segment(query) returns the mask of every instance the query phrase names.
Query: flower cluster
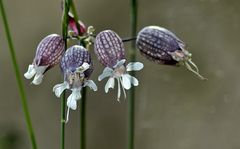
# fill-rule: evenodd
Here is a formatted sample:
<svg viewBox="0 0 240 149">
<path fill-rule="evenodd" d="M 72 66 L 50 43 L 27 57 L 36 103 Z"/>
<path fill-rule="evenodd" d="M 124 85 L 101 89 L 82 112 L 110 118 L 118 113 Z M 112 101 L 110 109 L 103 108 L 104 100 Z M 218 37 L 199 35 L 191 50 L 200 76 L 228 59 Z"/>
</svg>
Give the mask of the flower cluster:
<svg viewBox="0 0 240 149">
<path fill-rule="evenodd" d="M 76 110 L 77 108 L 77 100 L 81 99 L 81 92 L 82 88 L 87 86 L 91 88 L 92 90 L 97 91 L 97 86 L 90 78 L 93 71 L 93 62 L 90 54 L 87 48 L 89 44 L 94 44 L 94 51 L 99 62 L 105 67 L 101 75 L 99 75 L 98 80 L 100 81 L 108 77 L 105 87 L 105 92 L 108 93 L 110 88 L 114 89 L 116 78 L 118 91 L 117 100 L 120 101 L 121 93 L 121 89 L 126 99 L 126 90 L 129 90 L 133 86 L 139 86 L 139 80 L 133 76 L 129 75 L 128 71 L 139 71 L 145 66 L 139 62 L 131 62 L 127 63 L 125 49 L 123 40 L 119 36 L 118 34 L 111 30 L 105 30 L 94 36 L 92 27 L 86 28 L 82 22 L 75 22 L 70 13 L 69 16 L 69 29 L 73 32 L 69 32 L 71 40 L 72 35 L 77 36 L 80 41 L 79 43 L 85 43 L 87 45 L 82 45 L 81 44 L 72 46 L 65 51 L 65 44 L 63 39 L 60 35 L 52 34 L 46 37 L 39 43 L 33 63 L 29 65 L 27 72 L 24 74 L 25 78 L 30 79 L 34 77 L 32 83 L 38 85 L 41 83 L 44 75 L 48 70 L 59 63 L 60 63 L 61 72 L 63 73 L 64 79 L 63 83 L 54 86 L 53 91 L 57 97 L 60 97 L 64 90 L 71 90 L 72 92 L 67 99 L 67 104 L 68 108 L 66 121 L 68 121 L 69 113 L 69 109 Z M 185 48 L 185 44 L 178 37 L 168 30 L 164 28 L 156 26 L 149 26 L 144 28 L 138 33 L 136 41 L 136 46 L 144 57 L 159 64 L 172 65 L 177 65 L 181 64 L 204 80 L 205 78 L 200 75 L 197 67 L 191 60 L 191 55 Z M 77 23 L 80 28 L 80 32 L 78 32 Z"/>
</svg>

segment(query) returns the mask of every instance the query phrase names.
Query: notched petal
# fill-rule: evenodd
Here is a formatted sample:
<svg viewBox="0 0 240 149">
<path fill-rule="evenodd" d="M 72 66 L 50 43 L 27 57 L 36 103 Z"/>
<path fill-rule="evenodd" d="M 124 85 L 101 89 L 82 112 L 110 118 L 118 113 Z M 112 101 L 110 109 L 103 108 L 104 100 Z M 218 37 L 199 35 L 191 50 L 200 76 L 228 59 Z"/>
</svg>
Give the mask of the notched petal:
<svg viewBox="0 0 240 149">
<path fill-rule="evenodd" d="M 91 87 L 89 88 L 95 91 L 97 91 L 97 87 L 95 83 L 91 80 L 87 80 L 86 82 L 85 80 L 84 87 L 86 86 Z"/>
<path fill-rule="evenodd" d="M 134 77 L 129 75 L 129 77 L 132 85 L 133 83 L 134 86 L 138 86 L 139 84 L 139 83 L 138 79 Z"/>
<path fill-rule="evenodd" d="M 70 96 L 72 95 L 70 95 L 67 100 L 67 106 L 73 110 L 76 110 L 77 108 L 77 104 L 76 100 L 75 100 Z"/>
<path fill-rule="evenodd" d="M 37 73 L 34 78 L 32 82 L 32 84 L 37 85 L 41 84 L 41 83 L 43 79 L 44 75 L 40 73 Z"/>
<path fill-rule="evenodd" d="M 24 74 L 24 76 L 26 79 L 30 79 L 36 74 L 36 70 L 34 69 L 34 65 L 29 65 L 27 72 Z"/>
<path fill-rule="evenodd" d="M 67 82 L 63 82 L 65 83 L 58 84 L 53 87 L 53 91 L 57 97 L 60 97 L 62 93 L 64 90 L 69 88 L 69 86 Z"/>
<path fill-rule="evenodd" d="M 128 90 L 129 89 L 131 88 L 131 81 L 128 74 L 124 74 L 123 76 L 122 74 L 122 84 L 124 88 Z"/>
<path fill-rule="evenodd" d="M 75 102 L 81 98 L 81 92 L 80 94 L 81 89 L 72 89 L 72 93 L 70 95 L 67 99 L 67 106 L 72 109 L 75 110 L 76 110 L 77 106 L 77 102 Z"/>
<path fill-rule="evenodd" d="M 103 79 L 112 75 L 113 74 L 113 70 L 111 68 L 107 67 L 103 70 L 103 72 L 98 78 L 99 81 L 103 80 Z"/>
<path fill-rule="evenodd" d="M 138 62 L 130 62 L 126 67 L 128 72 L 129 71 L 137 71 L 141 70 L 144 66 L 142 63 Z"/>
<path fill-rule="evenodd" d="M 108 93 L 109 89 L 110 88 L 114 88 L 114 83 L 115 85 L 114 78 L 112 77 L 110 77 L 105 86 L 105 92 Z"/>
<path fill-rule="evenodd" d="M 116 65 L 113 66 L 113 68 L 116 68 L 120 66 L 124 65 L 124 64 L 126 61 L 126 59 L 121 59 L 123 60 L 118 61 Z"/>
</svg>

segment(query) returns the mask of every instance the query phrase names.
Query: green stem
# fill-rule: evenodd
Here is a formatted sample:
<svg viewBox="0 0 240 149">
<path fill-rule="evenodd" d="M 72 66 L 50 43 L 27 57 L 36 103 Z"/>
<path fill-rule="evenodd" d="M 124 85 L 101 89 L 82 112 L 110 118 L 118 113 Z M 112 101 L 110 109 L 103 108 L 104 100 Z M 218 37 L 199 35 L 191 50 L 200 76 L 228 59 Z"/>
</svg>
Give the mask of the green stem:
<svg viewBox="0 0 240 149">
<path fill-rule="evenodd" d="M 67 49 L 67 42 L 68 26 L 68 16 L 69 8 L 69 4 L 71 0 L 64 0 L 64 8 L 62 18 L 62 35 L 64 40 L 65 46 L 65 52 Z M 66 103 L 65 96 L 65 91 L 64 91 L 61 97 L 61 132 L 60 143 L 61 149 L 64 149 L 65 147 L 65 121 L 66 117 L 65 112 Z"/>
<path fill-rule="evenodd" d="M 86 147 L 86 94 L 87 90 L 88 89 L 84 88 L 82 90 L 82 96 L 80 104 L 80 147 L 81 149 L 85 149 Z M 79 34 L 81 31 L 80 26 L 78 22 L 78 16 L 74 2 L 72 0 L 71 4 L 71 8 L 74 18 Z M 84 41 L 80 41 L 80 44 L 86 48 L 86 43 L 85 45 Z"/>
<path fill-rule="evenodd" d="M 7 39 L 12 61 L 15 73 L 15 75 L 17 82 L 19 91 L 21 98 L 22 107 L 24 112 L 26 124 L 27 124 L 27 128 L 29 133 L 33 149 L 37 149 L 37 146 L 35 137 L 33 129 L 29 112 L 27 102 L 27 100 L 23 84 L 21 78 L 20 72 L 16 57 L 15 50 L 13 44 L 13 42 L 11 36 L 10 30 L 8 24 L 7 18 L 4 7 L 2 0 L 0 0 L 0 9 L 4 25 L 4 27 L 6 34 Z"/>
<path fill-rule="evenodd" d="M 134 115 L 135 107 L 135 89 L 133 86 L 129 92 L 129 97 L 128 102 L 129 100 L 128 117 L 128 149 L 134 149 L 134 129 L 135 123 L 134 125 L 135 119 L 135 113 Z M 131 10 L 131 35 L 132 37 L 136 37 L 137 27 L 137 0 L 130 0 Z M 130 57 L 130 61 L 133 62 L 134 62 L 136 58 L 135 47 L 135 43 L 134 40 L 131 44 Z M 135 76 L 135 74 L 133 70 L 131 73 L 132 76 Z"/>
<path fill-rule="evenodd" d="M 85 149 L 86 147 L 86 88 L 83 88 L 82 93 L 82 97 L 80 105 L 80 149 Z"/>
<path fill-rule="evenodd" d="M 65 147 L 65 116 L 66 118 L 65 111 L 66 103 L 65 96 L 65 92 L 63 92 L 61 96 L 61 139 L 60 137 L 61 141 L 61 149 L 64 149 Z"/>
</svg>

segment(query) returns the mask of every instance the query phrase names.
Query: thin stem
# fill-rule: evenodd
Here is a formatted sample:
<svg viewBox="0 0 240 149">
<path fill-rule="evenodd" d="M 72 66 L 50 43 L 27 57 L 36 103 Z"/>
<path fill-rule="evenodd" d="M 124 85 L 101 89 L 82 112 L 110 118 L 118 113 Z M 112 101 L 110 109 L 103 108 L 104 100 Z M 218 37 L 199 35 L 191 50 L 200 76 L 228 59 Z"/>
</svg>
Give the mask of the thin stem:
<svg viewBox="0 0 240 149">
<path fill-rule="evenodd" d="M 80 105 L 80 149 L 85 149 L 86 147 L 86 88 L 83 88 L 82 93 L 82 97 Z"/>
<path fill-rule="evenodd" d="M 87 90 L 88 89 L 84 88 L 82 90 L 82 96 L 80 104 L 80 149 L 85 149 L 86 147 L 86 94 Z M 78 16 L 74 2 L 75 1 L 71 1 L 71 8 L 75 22 L 77 26 L 78 32 L 81 33 L 80 24 L 79 26 L 78 19 L 79 21 Z M 80 42 L 80 44 L 86 48 L 87 48 L 87 46 L 84 41 L 84 38 L 79 38 Z"/>
<path fill-rule="evenodd" d="M 64 149 L 65 147 L 65 118 L 66 116 L 65 111 L 66 103 L 65 96 L 65 92 L 63 92 L 61 96 L 61 139 L 60 137 L 61 141 L 61 149 Z"/>
<path fill-rule="evenodd" d="M 21 99 L 22 106 L 25 117 L 25 119 L 27 126 L 28 131 L 31 141 L 32 147 L 33 149 L 37 149 L 37 145 L 35 137 L 34 132 L 31 121 L 29 110 L 28 111 L 27 99 L 24 88 L 21 78 L 19 67 L 17 61 L 14 47 L 8 23 L 7 18 L 2 0 L 0 0 L 0 8 L 2 19 L 3 19 L 4 27 L 6 34 L 7 39 L 12 61 L 15 73 L 15 75 L 17 82 L 20 95 Z"/>
<path fill-rule="evenodd" d="M 65 110 L 66 104 L 65 95 L 65 91 L 64 91 L 61 97 L 61 132 L 60 143 L 61 149 L 64 149 L 65 147 L 65 121 L 66 117 Z M 69 1 L 71 0 L 64 0 L 64 5 L 62 17 L 62 35 L 64 40 L 65 48 L 65 52 L 67 49 L 67 36 L 68 32 L 67 34 L 68 26 L 68 19 L 69 5 Z"/>
<path fill-rule="evenodd" d="M 133 38 L 124 38 L 123 37 L 122 42 L 127 42 L 134 41 L 138 38 L 135 37 L 131 37 Z"/>
<path fill-rule="evenodd" d="M 135 89 L 136 88 L 132 87 L 129 93 L 129 101 L 128 118 L 129 118 L 128 121 L 128 149 L 134 149 L 134 129 L 135 123 L 134 125 L 135 119 L 135 113 L 134 115 L 135 107 Z M 132 37 L 136 37 L 137 27 L 137 0 L 130 0 L 131 12 L 131 35 Z M 134 62 L 136 58 L 135 46 L 135 42 L 132 42 L 131 44 L 130 57 L 130 61 Z M 133 70 L 131 73 L 132 76 L 135 76 L 135 74 Z"/>
</svg>

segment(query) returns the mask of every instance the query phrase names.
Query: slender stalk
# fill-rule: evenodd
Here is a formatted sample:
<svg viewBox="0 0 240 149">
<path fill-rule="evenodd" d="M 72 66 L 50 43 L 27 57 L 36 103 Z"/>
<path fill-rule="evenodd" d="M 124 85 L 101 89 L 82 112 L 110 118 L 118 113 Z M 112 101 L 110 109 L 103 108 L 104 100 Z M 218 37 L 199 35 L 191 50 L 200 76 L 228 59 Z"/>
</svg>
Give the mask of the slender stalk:
<svg viewBox="0 0 240 149">
<path fill-rule="evenodd" d="M 65 92 L 63 92 L 61 96 L 61 101 L 62 99 L 61 104 L 61 139 L 60 137 L 61 141 L 60 139 L 61 143 L 61 149 L 64 149 L 65 147 L 65 116 L 66 118 L 65 111 L 66 103 L 65 96 Z"/>
<path fill-rule="evenodd" d="M 123 37 L 122 42 L 127 42 L 134 41 L 138 38 L 134 37 L 130 37 L 132 38 L 124 38 Z"/>
<path fill-rule="evenodd" d="M 129 97 L 128 102 L 129 100 L 128 117 L 128 149 L 134 149 L 134 129 L 135 123 L 134 125 L 135 119 L 135 113 L 134 115 L 135 107 L 135 89 L 136 88 L 132 87 L 129 93 Z M 130 0 L 131 12 L 131 35 L 132 37 L 136 37 L 137 27 L 137 0 Z M 135 42 L 132 42 L 131 44 L 130 57 L 130 61 L 135 61 L 136 57 L 135 48 Z M 135 74 L 133 70 L 131 73 L 132 76 L 135 76 Z"/>
<path fill-rule="evenodd" d="M 65 110 L 66 104 L 65 95 L 65 91 L 64 91 L 61 97 L 61 126 L 61 132 L 60 143 L 61 149 L 64 149 L 65 147 L 65 121 L 66 117 Z M 69 1 L 71 0 L 64 0 L 64 5 L 62 19 L 62 35 L 64 40 L 65 46 L 65 52 L 67 49 L 67 42 L 68 26 L 68 19 L 69 5 Z"/>
<path fill-rule="evenodd" d="M 86 88 L 83 88 L 82 93 L 82 97 L 80 105 L 80 149 L 85 149 L 86 147 Z"/>
<path fill-rule="evenodd" d="M 0 8 L 2 19 L 3 19 L 4 27 L 6 34 L 7 39 L 12 61 L 15 73 L 15 75 L 17 82 L 20 95 L 21 99 L 22 106 L 25 117 L 25 119 L 27 126 L 28 131 L 31 141 L 32 147 L 33 149 L 37 149 L 37 145 L 35 137 L 34 132 L 31 121 L 29 110 L 28 111 L 27 99 L 24 88 L 21 78 L 19 67 L 17 61 L 14 47 L 13 42 L 11 36 L 10 30 L 8 24 L 7 18 L 4 7 L 2 0 L 0 0 Z"/>
<path fill-rule="evenodd" d="M 80 104 L 80 149 L 85 149 L 86 147 L 86 127 L 85 129 L 86 125 L 86 94 L 87 90 L 88 89 L 84 88 L 82 90 L 82 96 Z M 75 1 L 71 1 L 71 8 L 75 22 L 77 26 L 78 32 L 80 33 L 81 31 L 80 26 L 78 22 L 78 16 L 74 2 Z M 84 41 L 82 40 L 80 40 L 80 44 L 86 48 L 86 45 Z"/>
</svg>

